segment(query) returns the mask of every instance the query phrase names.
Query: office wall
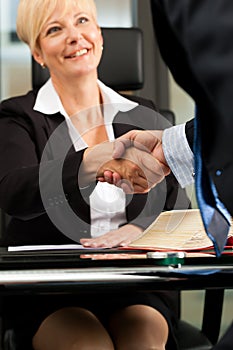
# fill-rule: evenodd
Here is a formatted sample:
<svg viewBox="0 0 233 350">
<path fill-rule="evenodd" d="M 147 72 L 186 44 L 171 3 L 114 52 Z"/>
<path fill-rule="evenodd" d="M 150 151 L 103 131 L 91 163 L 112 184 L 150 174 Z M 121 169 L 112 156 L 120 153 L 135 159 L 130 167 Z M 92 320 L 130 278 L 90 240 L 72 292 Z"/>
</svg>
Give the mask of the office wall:
<svg viewBox="0 0 233 350">
<path fill-rule="evenodd" d="M 96 0 L 96 4 L 98 13 L 98 21 L 101 26 L 110 27 L 128 27 L 132 26 L 133 22 L 133 10 L 134 0 Z"/>
</svg>

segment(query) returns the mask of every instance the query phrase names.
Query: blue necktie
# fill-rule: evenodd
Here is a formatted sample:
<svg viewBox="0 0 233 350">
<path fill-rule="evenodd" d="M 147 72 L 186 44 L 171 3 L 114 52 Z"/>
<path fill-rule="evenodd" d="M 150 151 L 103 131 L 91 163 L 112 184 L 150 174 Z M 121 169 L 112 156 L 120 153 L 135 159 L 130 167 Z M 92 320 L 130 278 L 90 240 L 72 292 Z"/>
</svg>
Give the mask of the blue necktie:
<svg viewBox="0 0 233 350">
<path fill-rule="evenodd" d="M 219 257 L 224 249 L 226 243 L 231 221 L 231 217 L 229 213 L 221 201 L 219 200 L 215 186 L 207 171 L 204 163 L 202 160 L 201 144 L 200 129 L 200 122 L 198 119 L 198 114 L 196 113 L 194 124 L 195 125 L 194 130 L 195 130 L 194 139 L 195 177 L 195 185 L 197 201 L 200 211 L 204 227 L 208 236 L 212 241 L 214 246 L 215 252 L 217 257 Z"/>
</svg>

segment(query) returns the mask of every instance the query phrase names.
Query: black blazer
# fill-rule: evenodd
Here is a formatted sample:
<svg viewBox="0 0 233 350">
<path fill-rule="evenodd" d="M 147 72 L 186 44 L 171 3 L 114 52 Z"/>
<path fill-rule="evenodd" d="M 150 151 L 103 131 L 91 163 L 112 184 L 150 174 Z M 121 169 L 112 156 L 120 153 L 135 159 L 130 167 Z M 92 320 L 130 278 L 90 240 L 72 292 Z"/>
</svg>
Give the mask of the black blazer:
<svg viewBox="0 0 233 350">
<path fill-rule="evenodd" d="M 73 237 L 81 238 L 89 235 L 90 214 L 89 197 L 96 183 L 91 184 L 89 188 L 80 191 L 77 185 L 77 175 L 82 159 L 84 151 L 75 152 L 70 139 L 64 118 L 61 114 L 53 115 L 45 115 L 33 110 L 37 92 L 32 90 L 28 94 L 3 101 L 0 106 L 0 207 L 12 217 L 6 234 L 1 245 L 45 244 L 59 244 L 73 242 Z M 138 194 L 133 196 L 127 195 L 127 206 L 126 210 L 127 221 L 145 228 L 151 223 L 162 210 L 190 208 L 190 203 L 184 190 L 180 188 L 173 175 L 169 175 L 163 182 L 150 191 L 148 195 L 144 194 Z M 160 129 L 168 126 L 152 108 L 155 108 L 149 100 L 140 99 L 141 103 L 151 108 L 139 106 L 126 113 L 118 113 L 114 119 L 113 126 L 116 137 L 132 129 Z M 53 140 L 46 144 L 53 133 Z"/>
<path fill-rule="evenodd" d="M 233 216 L 233 188 L 232 184 L 233 172 L 233 71 L 233 46 L 232 42 L 233 32 L 233 24 L 232 20 L 233 10 L 233 0 L 228 0 L 151 0 L 152 12 L 155 31 L 162 56 L 178 84 L 195 100 L 201 121 L 201 128 L 203 151 L 203 158 L 208 171 L 216 186 L 220 198 Z"/>
</svg>

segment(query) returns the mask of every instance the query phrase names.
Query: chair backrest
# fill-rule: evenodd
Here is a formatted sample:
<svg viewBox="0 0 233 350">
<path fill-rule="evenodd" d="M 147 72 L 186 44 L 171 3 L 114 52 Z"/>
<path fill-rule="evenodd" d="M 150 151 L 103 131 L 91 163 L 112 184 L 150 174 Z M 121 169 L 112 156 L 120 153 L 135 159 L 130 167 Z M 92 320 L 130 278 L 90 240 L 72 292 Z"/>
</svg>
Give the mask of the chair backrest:
<svg viewBox="0 0 233 350">
<path fill-rule="evenodd" d="M 169 121 L 171 125 L 175 125 L 176 121 L 175 113 L 172 111 L 168 109 L 160 109 L 159 112 Z"/>
<path fill-rule="evenodd" d="M 132 28 L 102 28 L 102 32 L 104 40 L 104 46 L 103 55 L 98 70 L 99 79 L 114 90 L 119 91 L 137 90 L 142 88 L 144 83 L 143 64 L 143 36 L 142 31 L 138 28 L 130 27 Z M 49 72 L 47 69 L 43 69 L 32 59 L 32 84 L 33 88 L 38 88 L 42 86 L 49 77 Z"/>
</svg>

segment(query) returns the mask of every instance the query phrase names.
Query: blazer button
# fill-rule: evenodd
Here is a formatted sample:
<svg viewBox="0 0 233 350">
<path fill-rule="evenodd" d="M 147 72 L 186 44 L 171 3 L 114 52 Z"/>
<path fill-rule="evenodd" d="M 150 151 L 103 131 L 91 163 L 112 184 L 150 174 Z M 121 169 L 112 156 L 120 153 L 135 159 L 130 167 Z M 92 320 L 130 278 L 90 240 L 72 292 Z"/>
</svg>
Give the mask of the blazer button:
<svg viewBox="0 0 233 350">
<path fill-rule="evenodd" d="M 216 176 L 221 176 L 222 174 L 222 170 L 218 169 L 217 171 L 216 169 Z"/>
</svg>

